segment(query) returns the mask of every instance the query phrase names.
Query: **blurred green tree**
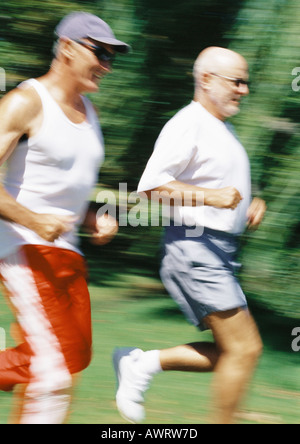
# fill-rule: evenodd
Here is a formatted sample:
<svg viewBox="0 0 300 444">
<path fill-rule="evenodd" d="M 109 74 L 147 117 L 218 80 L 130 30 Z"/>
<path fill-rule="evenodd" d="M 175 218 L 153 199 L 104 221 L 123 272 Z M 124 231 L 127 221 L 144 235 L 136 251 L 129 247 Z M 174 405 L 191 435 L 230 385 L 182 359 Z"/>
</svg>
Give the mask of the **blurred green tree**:
<svg viewBox="0 0 300 444">
<path fill-rule="evenodd" d="M 278 313 L 298 319 L 300 315 L 300 177 L 300 130 L 299 93 L 293 87 L 294 77 L 291 72 L 300 65 L 299 54 L 298 32 L 300 19 L 300 5 L 295 1 L 270 0 L 263 4 L 256 0 L 248 0 L 241 10 L 232 29 L 227 33 L 231 48 L 241 52 L 249 61 L 252 84 L 251 95 L 245 104 L 244 109 L 236 120 L 236 128 L 249 153 L 253 172 L 254 188 L 267 200 L 268 208 L 266 218 L 258 233 L 246 235 L 244 239 L 243 261 L 246 265 L 242 276 L 246 290 L 252 298 Z"/>
<path fill-rule="evenodd" d="M 268 212 L 260 231 L 244 235 L 242 260 L 246 264 L 241 276 L 247 293 L 252 301 L 256 301 L 279 314 L 300 319 L 300 269 L 299 173 L 300 159 L 299 91 L 292 88 L 293 70 L 298 65 L 300 6 L 296 0 L 229 0 L 225 3 L 218 0 L 112 0 L 76 1 L 35 0 L 28 2 L 21 0 L 2 0 L 0 19 L 0 66 L 6 70 L 7 91 L 26 78 L 37 77 L 47 71 L 51 62 L 54 27 L 64 15 L 75 10 L 86 10 L 99 15 L 110 24 L 117 36 L 132 45 L 133 53 L 117 58 L 113 73 L 102 82 L 99 94 L 91 98 L 98 109 L 107 147 L 106 161 L 102 169 L 99 182 L 116 189 L 120 182 L 127 182 L 129 191 L 135 189 L 161 128 L 172 115 L 191 100 L 193 95 L 192 67 L 197 54 L 206 46 L 217 45 L 229 47 L 242 53 L 249 62 L 252 84 L 250 97 L 245 100 L 242 111 L 234 120 L 237 133 L 248 151 L 251 161 L 255 192 L 267 200 Z M 148 267 L 152 272 L 158 268 L 158 258 L 160 229 L 152 227 L 131 228 L 121 230 L 116 242 L 105 251 L 122 266 L 134 262 L 140 267 Z"/>
</svg>

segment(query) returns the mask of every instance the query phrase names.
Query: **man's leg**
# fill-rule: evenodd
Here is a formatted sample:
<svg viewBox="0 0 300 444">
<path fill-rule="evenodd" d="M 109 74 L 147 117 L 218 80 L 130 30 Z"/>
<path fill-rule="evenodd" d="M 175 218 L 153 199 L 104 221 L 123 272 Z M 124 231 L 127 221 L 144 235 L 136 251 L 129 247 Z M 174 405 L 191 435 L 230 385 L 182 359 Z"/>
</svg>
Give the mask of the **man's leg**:
<svg viewBox="0 0 300 444">
<path fill-rule="evenodd" d="M 215 340 L 215 344 L 199 343 L 184 345 L 160 351 L 160 358 L 161 366 L 164 371 L 189 371 L 196 372 L 215 371 L 213 386 L 214 410 L 213 423 L 233 423 L 234 414 L 250 380 L 262 348 L 261 339 L 254 321 L 248 310 L 237 309 L 226 312 L 215 313 L 206 317 L 206 322 L 212 330 Z"/>
<path fill-rule="evenodd" d="M 144 352 L 139 349 L 117 349 L 114 354 L 114 363 L 118 384 L 118 388 L 116 396 L 116 401 L 119 412 L 126 419 L 131 422 L 140 422 L 144 419 L 145 415 L 143 404 L 144 400 L 144 394 L 149 387 L 154 375 L 162 371 L 203 372 L 209 372 L 213 371 L 217 363 L 219 357 L 219 353 L 215 344 L 204 342 L 202 343 L 195 343 L 177 346 L 172 348 L 161 350 L 153 350 Z"/>
<path fill-rule="evenodd" d="M 256 325 L 251 315 L 248 310 L 237 309 L 226 312 L 215 313 L 210 315 L 206 318 L 206 322 L 212 330 L 219 353 L 220 353 L 218 361 L 214 370 L 215 374 L 213 385 L 214 415 L 213 422 L 219 424 L 231 424 L 234 420 L 234 415 L 251 379 L 259 357 L 262 351 L 262 342 Z"/>
<path fill-rule="evenodd" d="M 117 404 L 120 411 L 123 416 L 133 422 L 143 419 L 144 413 L 142 405 L 144 393 L 148 388 L 153 376 L 160 371 L 207 372 L 215 372 L 213 387 L 214 413 L 213 423 L 233 423 L 234 414 L 251 377 L 262 347 L 260 337 L 256 326 L 248 310 L 236 309 L 226 312 L 215 313 L 208 316 L 205 320 L 212 330 L 215 338 L 215 343 L 196 343 L 183 345 L 158 351 L 143 352 L 139 349 L 124 351 L 123 355 L 119 351 L 119 356 L 115 355 L 117 362 L 115 366 L 119 384 L 119 389 L 117 395 Z"/>
<path fill-rule="evenodd" d="M 200 342 L 177 346 L 173 348 L 165 349 L 160 351 L 160 361 L 163 372 L 164 371 L 200 372 L 213 372 L 219 357 L 219 353 L 215 344 L 207 342 Z"/>
<path fill-rule="evenodd" d="M 197 343 L 184 345 L 160 351 L 161 368 L 165 371 L 215 372 L 213 387 L 214 409 L 213 423 L 231 423 L 234 418 L 234 414 L 249 382 L 261 351 L 262 346 L 259 334 L 253 318 L 247 310 L 232 310 L 227 312 L 214 313 L 206 318 L 206 322 L 211 328 L 215 338 L 215 343 Z"/>
<path fill-rule="evenodd" d="M 72 379 L 71 375 L 84 369 L 90 361 L 91 345 L 91 335 L 90 304 L 88 290 L 84 276 L 85 270 L 80 256 L 66 251 L 35 246 L 27 246 L 19 253 L 13 256 L 1 265 L 2 276 L 9 291 L 19 320 L 26 338 L 30 352 L 27 360 L 26 374 L 23 379 L 17 377 L 20 373 L 23 377 L 22 366 L 12 368 L 16 359 L 18 348 L 1 353 L 0 360 L 0 389 L 2 383 L 23 383 L 27 384 L 21 396 L 21 407 L 19 422 L 25 424 L 58 424 L 63 422 L 67 416 L 71 397 Z"/>
</svg>

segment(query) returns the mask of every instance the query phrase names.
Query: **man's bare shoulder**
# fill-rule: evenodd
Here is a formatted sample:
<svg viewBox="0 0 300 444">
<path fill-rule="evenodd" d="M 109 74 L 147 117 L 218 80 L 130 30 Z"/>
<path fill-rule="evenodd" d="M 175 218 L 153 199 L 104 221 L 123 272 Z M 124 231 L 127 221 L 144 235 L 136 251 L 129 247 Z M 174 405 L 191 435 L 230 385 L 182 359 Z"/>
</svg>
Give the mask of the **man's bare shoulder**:
<svg viewBox="0 0 300 444">
<path fill-rule="evenodd" d="M 6 94 L 0 102 L 0 138 L 1 142 L 0 147 L 0 165 L 2 165 L 8 158 L 17 145 L 19 140 L 25 135 L 29 138 L 37 128 L 42 117 L 42 104 L 38 95 L 32 87 L 27 88 L 17 88 Z"/>
<path fill-rule="evenodd" d="M 42 109 L 42 104 L 39 96 L 33 87 L 28 85 L 29 86 L 19 87 L 14 89 L 5 95 L 0 102 L 0 116 L 2 121 L 14 123 L 16 126 L 27 124 L 39 114 Z"/>
</svg>

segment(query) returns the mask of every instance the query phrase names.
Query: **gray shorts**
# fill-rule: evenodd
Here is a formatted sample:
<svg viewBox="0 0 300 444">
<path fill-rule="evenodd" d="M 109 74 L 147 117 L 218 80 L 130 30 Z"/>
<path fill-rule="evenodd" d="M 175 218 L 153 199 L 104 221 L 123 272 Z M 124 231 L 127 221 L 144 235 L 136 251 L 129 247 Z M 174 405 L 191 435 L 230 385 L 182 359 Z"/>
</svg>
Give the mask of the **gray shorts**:
<svg viewBox="0 0 300 444">
<path fill-rule="evenodd" d="M 240 265 L 235 262 L 238 250 L 238 238 L 229 234 L 206 229 L 200 237 L 189 238 L 185 236 L 187 227 L 176 227 L 172 226 L 165 229 L 163 255 L 160 274 L 163 283 L 166 289 L 191 323 L 203 330 L 208 329 L 203 319 L 211 313 L 230 310 L 236 308 L 247 308 L 247 301 L 235 274 Z"/>
</svg>

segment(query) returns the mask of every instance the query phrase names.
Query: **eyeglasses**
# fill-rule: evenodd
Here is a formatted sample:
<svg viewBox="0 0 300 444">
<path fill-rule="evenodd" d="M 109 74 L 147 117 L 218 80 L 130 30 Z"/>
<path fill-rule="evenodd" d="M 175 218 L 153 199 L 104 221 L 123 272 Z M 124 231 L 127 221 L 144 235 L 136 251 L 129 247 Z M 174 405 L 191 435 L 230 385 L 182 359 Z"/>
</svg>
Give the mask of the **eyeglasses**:
<svg viewBox="0 0 300 444">
<path fill-rule="evenodd" d="M 112 53 L 107 50 L 101 46 L 97 46 L 86 42 L 81 40 L 73 40 L 77 43 L 87 48 L 92 51 L 100 62 L 103 61 L 112 63 L 113 62 L 115 58 L 115 54 Z"/>
<path fill-rule="evenodd" d="M 250 82 L 243 79 L 239 79 L 221 75 L 214 73 L 210 73 L 211 75 L 228 80 L 234 83 L 237 88 L 238 88 L 242 85 L 243 86 L 250 86 Z"/>
</svg>

